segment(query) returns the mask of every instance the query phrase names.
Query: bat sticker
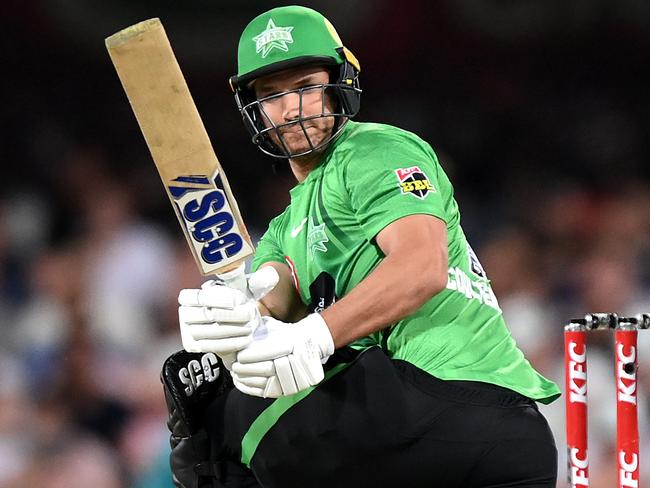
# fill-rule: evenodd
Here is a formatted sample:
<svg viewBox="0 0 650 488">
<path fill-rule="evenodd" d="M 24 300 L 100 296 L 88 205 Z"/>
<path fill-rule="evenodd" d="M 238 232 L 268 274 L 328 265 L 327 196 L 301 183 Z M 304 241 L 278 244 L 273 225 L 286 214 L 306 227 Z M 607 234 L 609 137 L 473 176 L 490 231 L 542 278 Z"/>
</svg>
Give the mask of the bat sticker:
<svg viewBox="0 0 650 488">
<path fill-rule="evenodd" d="M 213 267 L 217 269 L 225 264 L 238 258 L 245 247 L 249 247 L 239 227 L 226 197 L 223 183 L 218 172 L 212 178 L 205 175 L 194 175 L 182 176 L 174 179 L 175 185 L 168 188 L 175 204 L 176 210 L 183 223 L 195 254 L 206 269 Z"/>
</svg>

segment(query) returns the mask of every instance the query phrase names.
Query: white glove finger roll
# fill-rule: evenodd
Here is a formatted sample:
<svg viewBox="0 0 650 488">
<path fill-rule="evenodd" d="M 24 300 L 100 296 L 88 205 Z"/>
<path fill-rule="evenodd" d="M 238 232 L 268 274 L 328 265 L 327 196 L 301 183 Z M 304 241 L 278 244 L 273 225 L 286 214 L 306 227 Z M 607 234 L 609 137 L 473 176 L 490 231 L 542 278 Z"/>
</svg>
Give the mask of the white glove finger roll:
<svg viewBox="0 0 650 488">
<path fill-rule="evenodd" d="M 196 352 L 213 352 L 220 355 L 234 352 L 242 350 L 250 344 L 251 340 L 251 336 L 243 336 L 241 337 L 237 337 L 222 339 L 204 339 L 196 341 L 197 346 L 200 350 Z"/>
<path fill-rule="evenodd" d="M 282 388 L 282 392 L 286 395 L 290 395 L 298 392 L 299 390 L 296 383 L 289 358 L 286 355 L 275 360 L 274 363 L 276 371 L 276 375 Z"/>
<path fill-rule="evenodd" d="M 252 363 L 277 359 L 292 352 L 293 348 L 293 344 L 270 340 L 266 341 L 262 340 L 263 341 L 255 342 L 249 347 L 238 354 L 238 362 L 243 363 Z"/>
<path fill-rule="evenodd" d="M 258 388 L 250 387 L 242 383 L 236 379 L 233 375 L 233 382 L 236 388 L 243 393 L 248 395 L 260 397 L 264 397 L 264 389 Z"/>
<path fill-rule="evenodd" d="M 236 305 L 245 303 L 248 299 L 245 294 L 238 290 L 221 285 L 217 285 L 199 289 L 184 289 L 180 291 L 178 299 L 179 305 L 192 306 L 205 306 L 232 309 Z"/>
<path fill-rule="evenodd" d="M 220 308 L 233 308 L 237 305 L 245 303 L 249 300 L 244 293 L 238 290 L 221 285 L 203 289 L 199 294 L 199 299 L 204 306 Z"/>
<path fill-rule="evenodd" d="M 221 284 L 220 282 L 214 279 L 211 279 L 206 281 L 201 285 L 201 289 L 204 289 Z"/>
<path fill-rule="evenodd" d="M 190 332 L 188 326 L 182 323 L 181 324 L 180 329 L 183 348 L 185 350 L 188 352 L 200 352 L 199 347 L 196 342 L 192 337 Z"/>
<path fill-rule="evenodd" d="M 182 289 L 179 293 L 178 299 L 179 305 L 192 306 L 200 306 L 199 299 L 199 295 L 200 289 Z"/>
<path fill-rule="evenodd" d="M 248 286 L 251 293 L 256 300 L 260 299 L 270 292 L 276 286 L 280 279 L 277 270 L 271 266 L 265 266 L 251 275 L 248 280 Z"/>
<path fill-rule="evenodd" d="M 309 377 L 310 385 L 315 385 L 321 382 L 324 378 L 324 372 L 321 361 L 317 362 L 309 362 L 306 366 L 308 367 L 304 370 Z"/>
<path fill-rule="evenodd" d="M 263 392 L 262 396 L 265 398 L 277 398 L 283 395 L 282 389 L 277 377 L 273 375 L 269 380 L 266 387 Z"/>
<path fill-rule="evenodd" d="M 209 313 L 213 320 L 220 323 L 239 323 L 241 324 L 251 322 L 258 314 L 256 304 L 252 303 L 248 303 L 236 306 L 232 309 L 209 308 Z"/>
<path fill-rule="evenodd" d="M 232 365 L 236 360 L 236 352 L 229 352 L 225 353 L 222 353 L 218 356 L 222 358 L 223 365 L 224 365 L 226 369 L 230 371 L 232 369 Z"/>
<path fill-rule="evenodd" d="M 298 389 L 298 391 L 301 391 L 316 384 L 312 379 L 312 377 L 301 360 L 293 355 L 289 355 L 288 357 L 291 364 L 294 379 Z"/>
<path fill-rule="evenodd" d="M 210 324 L 188 324 L 187 326 L 193 339 L 197 340 L 206 339 L 221 339 L 246 336 L 252 333 L 252 328 L 247 326 L 242 326 L 224 325 L 212 323 Z"/>
<path fill-rule="evenodd" d="M 232 366 L 232 371 L 240 376 L 262 376 L 269 377 L 275 375 L 275 369 L 273 361 L 266 361 L 246 364 L 236 361 Z"/>
<path fill-rule="evenodd" d="M 252 376 L 247 376 L 237 375 L 238 381 L 244 385 L 253 388 L 258 388 L 262 390 L 267 386 L 269 379 L 268 377 Z"/>
<path fill-rule="evenodd" d="M 179 319 L 181 323 L 190 324 L 205 324 L 215 322 L 210 309 L 200 306 L 179 306 Z"/>
<path fill-rule="evenodd" d="M 179 317 L 180 321 L 188 324 L 195 323 L 207 323 L 216 322 L 221 323 L 244 324 L 253 320 L 257 315 L 257 309 L 255 303 L 251 303 L 236 306 L 234 309 L 227 309 L 199 306 L 179 306 Z"/>
<path fill-rule="evenodd" d="M 223 272 L 218 274 L 218 278 L 223 281 L 225 285 L 233 289 L 242 291 L 248 295 L 248 287 L 247 278 L 245 272 L 245 263 L 241 263 L 238 267 L 229 271 Z"/>
<path fill-rule="evenodd" d="M 324 371 L 320 357 L 320 353 L 317 345 L 312 342 L 298 344 L 295 349 L 293 356 L 299 358 L 305 374 L 308 375 L 311 385 L 314 385 L 320 382 L 324 377 Z"/>
</svg>

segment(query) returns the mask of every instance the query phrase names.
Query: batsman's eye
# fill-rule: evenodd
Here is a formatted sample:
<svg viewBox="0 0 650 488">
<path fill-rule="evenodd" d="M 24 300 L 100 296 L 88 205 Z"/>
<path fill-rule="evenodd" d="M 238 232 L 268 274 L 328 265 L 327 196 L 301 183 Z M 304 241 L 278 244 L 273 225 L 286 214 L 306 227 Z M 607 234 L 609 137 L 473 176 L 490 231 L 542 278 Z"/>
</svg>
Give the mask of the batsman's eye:
<svg viewBox="0 0 650 488">
<path fill-rule="evenodd" d="M 279 97 L 272 97 L 261 101 L 261 105 L 265 108 L 274 107 L 280 105 L 281 99 L 281 97 L 277 96 Z"/>
<path fill-rule="evenodd" d="M 285 92 L 277 90 L 270 89 L 266 91 L 263 90 L 256 92 L 257 99 L 261 102 L 273 101 L 278 99 L 282 97 L 285 93 Z"/>
<path fill-rule="evenodd" d="M 320 91 L 320 88 L 323 86 L 319 84 L 310 84 L 302 87 L 301 88 L 303 92 Z"/>
</svg>

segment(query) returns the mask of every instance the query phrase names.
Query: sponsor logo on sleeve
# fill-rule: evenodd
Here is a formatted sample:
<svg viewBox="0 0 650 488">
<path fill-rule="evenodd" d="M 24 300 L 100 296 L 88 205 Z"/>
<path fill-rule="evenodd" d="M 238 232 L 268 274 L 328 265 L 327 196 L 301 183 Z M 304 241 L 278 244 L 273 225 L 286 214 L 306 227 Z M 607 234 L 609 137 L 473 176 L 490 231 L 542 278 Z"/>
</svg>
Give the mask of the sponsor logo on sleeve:
<svg viewBox="0 0 650 488">
<path fill-rule="evenodd" d="M 437 191 L 430 182 L 426 174 L 417 166 L 413 166 L 406 168 L 400 168 L 395 170 L 399 185 L 402 194 L 409 194 L 421 199 L 425 198 L 429 192 L 434 193 Z"/>
</svg>

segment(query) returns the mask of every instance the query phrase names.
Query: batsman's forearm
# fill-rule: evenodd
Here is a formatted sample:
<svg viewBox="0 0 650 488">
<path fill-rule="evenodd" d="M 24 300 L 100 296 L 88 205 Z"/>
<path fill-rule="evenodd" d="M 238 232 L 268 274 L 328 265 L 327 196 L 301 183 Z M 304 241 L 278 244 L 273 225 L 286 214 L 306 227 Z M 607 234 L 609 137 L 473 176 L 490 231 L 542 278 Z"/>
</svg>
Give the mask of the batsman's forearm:
<svg viewBox="0 0 650 488">
<path fill-rule="evenodd" d="M 289 267 L 286 264 L 277 262 L 270 262 L 262 265 L 262 267 L 271 266 L 275 268 L 280 278 L 277 286 L 258 302 L 258 307 L 262 315 L 269 315 L 280 320 L 288 322 L 295 322 L 305 317 L 306 313 L 306 307 L 300 298 L 294 286 Z"/>
<path fill-rule="evenodd" d="M 321 313 L 329 328 L 337 348 L 391 325 L 414 312 L 432 297 L 444 289 L 447 279 L 447 256 L 442 252 L 438 255 L 431 255 L 431 250 L 422 250 L 422 255 L 398 252 L 388 256 L 378 265 L 376 269 L 346 296 Z"/>
</svg>

